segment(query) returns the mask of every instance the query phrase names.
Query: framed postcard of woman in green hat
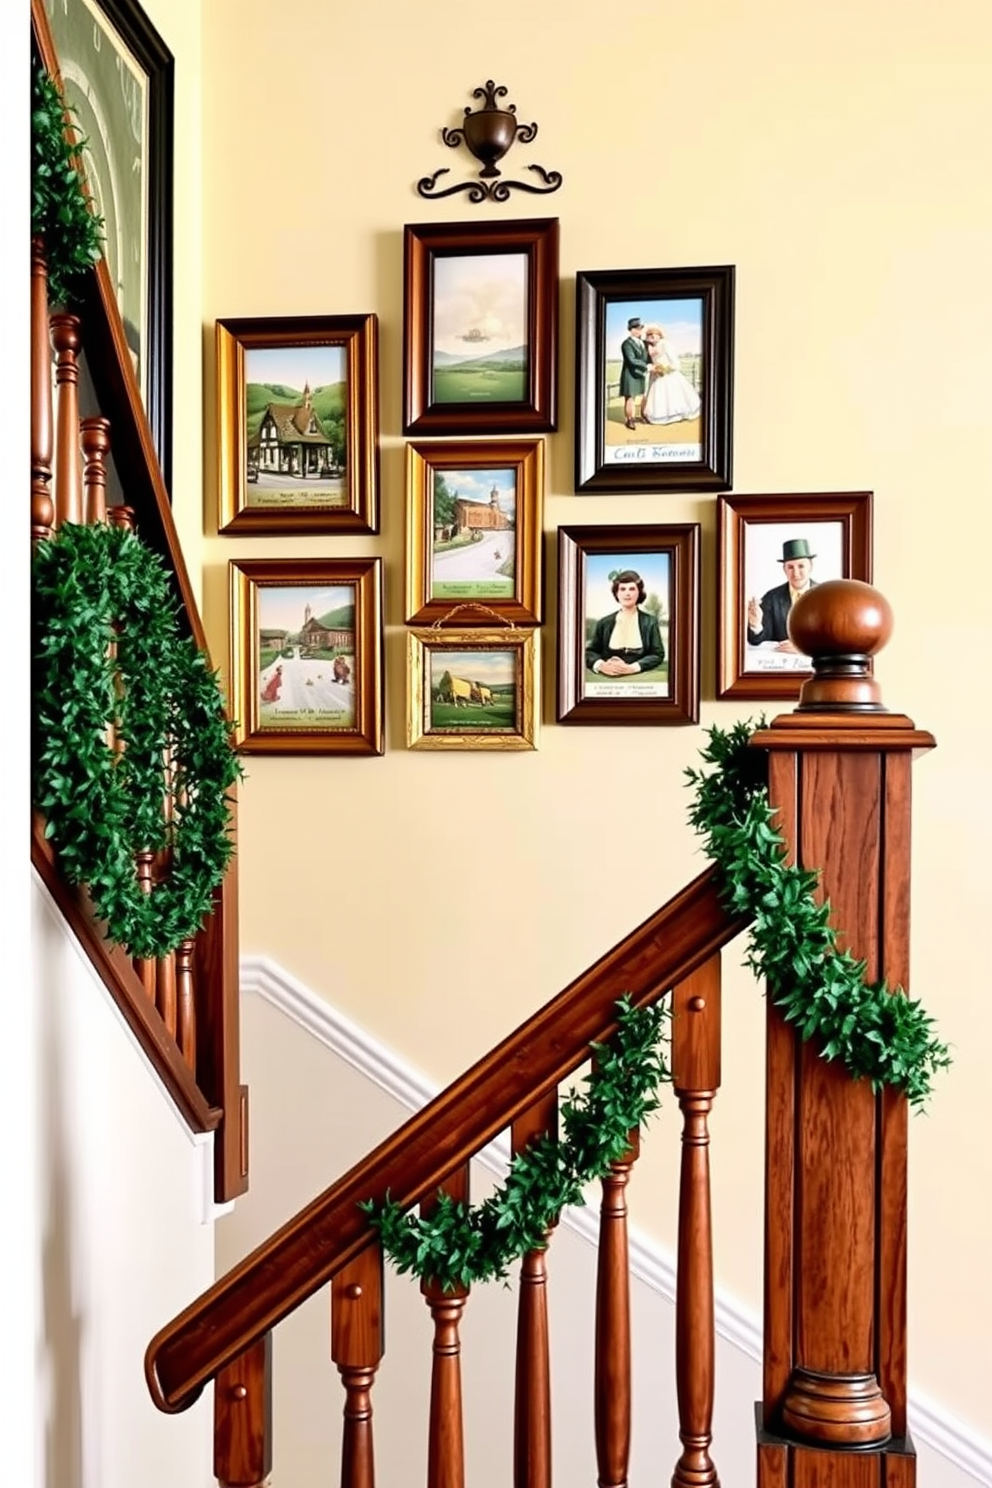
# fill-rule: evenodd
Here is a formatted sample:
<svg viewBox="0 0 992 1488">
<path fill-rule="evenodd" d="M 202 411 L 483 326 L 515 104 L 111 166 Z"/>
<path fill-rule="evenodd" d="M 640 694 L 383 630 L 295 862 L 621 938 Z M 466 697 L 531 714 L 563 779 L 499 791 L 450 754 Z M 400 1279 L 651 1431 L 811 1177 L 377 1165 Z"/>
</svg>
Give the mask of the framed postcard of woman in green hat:
<svg viewBox="0 0 992 1488">
<path fill-rule="evenodd" d="M 720 574 L 720 613 L 717 693 L 719 697 L 794 698 L 811 670 L 810 658 L 800 652 L 790 635 L 789 619 L 793 606 L 821 581 L 842 577 L 871 581 L 871 492 L 735 497 L 723 496 L 718 499 L 718 539 Z"/>
</svg>

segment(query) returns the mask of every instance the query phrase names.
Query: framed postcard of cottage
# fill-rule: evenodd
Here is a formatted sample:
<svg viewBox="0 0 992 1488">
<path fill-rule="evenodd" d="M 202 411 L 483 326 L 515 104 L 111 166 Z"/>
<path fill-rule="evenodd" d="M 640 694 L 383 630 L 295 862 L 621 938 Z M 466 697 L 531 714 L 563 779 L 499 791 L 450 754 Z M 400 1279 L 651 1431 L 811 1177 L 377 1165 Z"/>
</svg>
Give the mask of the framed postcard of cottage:
<svg viewBox="0 0 992 1488">
<path fill-rule="evenodd" d="M 235 742 L 245 753 L 382 755 L 383 751 L 382 620 L 381 558 L 330 560 L 235 560 L 230 563 L 232 711 L 235 717 Z"/>
<path fill-rule="evenodd" d="M 531 750 L 537 747 L 539 689 L 537 631 L 512 627 L 476 629 L 434 627 L 408 632 L 409 703 L 408 742 L 410 749 L 459 750 Z"/>
<path fill-rule="evenodd" d="M 734 266 L 586 272 L 577 274 L 577 343 L 575 487 L 577 493 L 656 491 L 707 491 L 727 489 L 731 486 Z"/>
<path fill-rule="evenodd" d="M 558 219 L 534 219 L 484 222 L 406 225 L 404 243 L 404 433 L 419 435 L 479 435 L 536 433 L 556 429 L 558 277 Z"/>
<path fill-rule="evenodd" d="M 407 621 L 429 623 L 455 614 L 460 625 L 492 625 L 494 617 L 525 625 L 541 623 L 541 552 L 543 497 L 543 440 L 411 444 L 407 448 Z"/>
<path fill-rule="evenodd" d="M 216 326 L 220 527 L 222 533 L 378 532 L 377 319 L 371 314 L 315 318 L 217 320 Z"/>
<path fill-rule="evenodd" d="M 623 527 L 578 526 L 559 529 L 559 582 L 558 721 L 563 723 L 616 724 L 687 724 L 699 721 L 699 524 Z"/>
<path fill-rule="evenodd" d="M 872 582 L 872 494 L 868 492 L 738 496 L 720 496 L 717 506 L 719 584 L 718 612 L 717 696 L 721 698 L 796 699 L 812 670 L 810 659 L 798 651 L 789 636 L 788 615 L 794 601 L 823 580 L 846 578 Z"/>
</svg>

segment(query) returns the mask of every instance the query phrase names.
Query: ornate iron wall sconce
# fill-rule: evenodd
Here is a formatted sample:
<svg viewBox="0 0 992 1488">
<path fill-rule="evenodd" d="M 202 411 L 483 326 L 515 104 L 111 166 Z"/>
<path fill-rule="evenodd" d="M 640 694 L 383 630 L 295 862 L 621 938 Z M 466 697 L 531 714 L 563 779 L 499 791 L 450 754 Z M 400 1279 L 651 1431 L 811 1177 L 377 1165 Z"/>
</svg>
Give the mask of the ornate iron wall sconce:
<svg viewBox="0 0 992 1488">
<path fill-rule="evenodd" d="M 489 80 L 483 86 L 474 90 L 472 97 L 485 100 L 482 109 L 466 107 L 463 126 L 454 129 L 442 128 L 442 141 L 452 149 L 464 143 L 483 166 L 478 179 L 436 189 L 437 180 L 449 171 L 445 166 L 418 181 L 417 190 L 422 197 L 441 198 L 465 191 L 473 204 L 488 200 L 505 202 L 513 188 L 536 194 L 549 194 L 562 186 L 562 175 L 556 171 L 548 172 L 541 165 L 531 164 L 526 168 L 539 175 L 543 184 L 503 179 L 497 163 L 516 140 L 531 143 L 538 133 L 537 123 L 523 124 L 517 121 L 515 105 L 500 106 L 496 101 L 506 97 L 508 89 Z"/>
</svg>

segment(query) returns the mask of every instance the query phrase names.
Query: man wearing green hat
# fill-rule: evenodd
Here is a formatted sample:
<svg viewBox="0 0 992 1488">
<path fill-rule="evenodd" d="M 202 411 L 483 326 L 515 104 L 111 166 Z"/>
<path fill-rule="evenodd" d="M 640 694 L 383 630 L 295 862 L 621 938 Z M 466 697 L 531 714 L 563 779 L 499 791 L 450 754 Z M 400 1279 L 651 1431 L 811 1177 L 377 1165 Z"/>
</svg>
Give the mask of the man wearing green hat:
<svg viewBox="0 0 992 1488">
<path fill-rule="evenodd" d="M 775 642 L 777 650 L 794 652 L 798 649 L 788 637 L 788 616 L 794 602 L 816 584 L 811 577 L 812 563 L 816 555 L 811 552 L 808 541 L 803 537 L 784 541 L 780 560 L 786 577 L 786 582 L 767 591 L 759 601 L 755 596 L 749 599 L 747 607 L 747 643 L 755 646 L 765 642 Z"/>
<path fill-rule="evenodd" d="M 643 402 L 646 386 L 646 378 L 650 360 L 644 341 L 644 326 L 640 316 L 631 316 L 627 323 L 628 334 L 621 344 L 620 350 L 622 361 L 619 384 L 619 392 L 624 401 L 624 416 L 626 429 L 636 430 L 635 413 L 635 399 L 640 397 Z"/>
</svg>

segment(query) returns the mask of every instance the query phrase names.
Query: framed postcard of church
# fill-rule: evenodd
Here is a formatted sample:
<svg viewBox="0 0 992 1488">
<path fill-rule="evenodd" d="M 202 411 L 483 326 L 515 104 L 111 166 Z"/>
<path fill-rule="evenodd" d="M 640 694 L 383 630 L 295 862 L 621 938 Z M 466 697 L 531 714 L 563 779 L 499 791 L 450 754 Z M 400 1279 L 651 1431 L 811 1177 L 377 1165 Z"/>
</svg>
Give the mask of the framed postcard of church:
<svg viewBox="0 0 992 1488">
<path fill-rule="evenodd" d="M 734 265 L 712 267 L 581 272 L 577 276 L 577 356 L 575 446 L 575 489 L 577 493 L 723 491 L 731 487 Z"/>
<path fill-rule="evenodd" d="M 406 225 L 404 237 L 404 332 L 403 433 L 419 436 L 529 434 L 556 429 L 559 222 L 554 218 Z"/>
<path fill-rule="evenodd" d="M 407 445 L 407 534 L 406 619 L 421 624 L 452 618 L 461 626 L 492 626 L 494 619 L 535 626 L 541 622 L 541 560 L 544 460 L 543 440 L 438 442 Z"/>
<path fill-rule="evenodd" d="M 558 722 L 572 724 L 692 724 L 699 718 L 699 597 L 700 527 L 696 523 L 652 526 L 580 526 L 559 528 Z"/>
<path fill-rule="evenodd" d="M 499 751 L 534 750 L 537 746 L 539 694 L 538 632 L 533 628 L 509 626 L 480 629 L 433 627 L 408 631 L 408 747 L 417 750 L 476 750 Z"/>
<path fill-rule="evenodd" d="M 383 751 L 382 614 L 381 558 L 307 561 L 272 559 L 230 562 L 231 640 L 230 675 L 236 745 L 244 753 L 381 755 Z"/>
<path fill-rule="evenodd" d="M 724 698 L 795 700 L 812 669 L 810 658 L 797 650 L 789 635 L 789 611 L 798 598 L 824 580 L 843 578 L 872 582 L 872 494 L 868 492 L 721 496 L 717 505 L 719 585 L 718 590 L 717 697 Z"/>
<path fill-rule="evenodd" d="M 375 534 L 378 530 L 377 318 L 373 314 L 328 317 L 261 318 L 217 320 L 215 335 L 218 399 L 218 478 L 220 503 L 219 530 L 224 534 L 338 532 Z"/>
</svg>

